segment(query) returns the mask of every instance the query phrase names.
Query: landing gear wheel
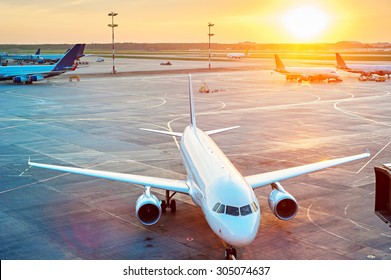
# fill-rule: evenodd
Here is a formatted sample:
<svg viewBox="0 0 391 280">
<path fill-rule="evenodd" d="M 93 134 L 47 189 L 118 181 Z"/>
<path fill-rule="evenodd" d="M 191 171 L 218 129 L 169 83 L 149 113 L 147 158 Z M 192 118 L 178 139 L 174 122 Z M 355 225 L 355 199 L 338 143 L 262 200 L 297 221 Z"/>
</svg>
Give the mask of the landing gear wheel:
<svg viewBox="0 0 391 280">
<path fill-rule="evenodd" d="M 175 191 L 171 196 L 170 193 L 167 189 L 166 192 L 166 199 L 161 201 L 161 208 L 163 213 L 165 213 L 168 207 L 169 208 L 170 208 L 172 213 L 175 213 L 176 211 L 176 201 L 173 199 L 172 198 L 176 193 Z"/>
<path fill-rule="evenodd" d="M 171 200 L 170 204 L 171 212 L 174 213 L 176 212 L 176 200 Z"/>
<path fill-rule="evenodd" d="M 228 260 L 236 260 L 237 258 L 237 253 L 235 248 L 231 247 L 225 250 L 225 259 Z"/>
</svg>

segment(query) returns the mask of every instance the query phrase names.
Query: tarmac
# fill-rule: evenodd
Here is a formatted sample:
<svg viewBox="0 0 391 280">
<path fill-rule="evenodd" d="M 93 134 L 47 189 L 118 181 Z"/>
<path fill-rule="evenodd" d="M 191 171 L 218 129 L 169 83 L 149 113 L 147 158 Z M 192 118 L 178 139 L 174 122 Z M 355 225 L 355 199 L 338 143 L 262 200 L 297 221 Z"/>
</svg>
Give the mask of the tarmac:
<svg viewBox="0 0 391 280">
<path fill-rule="evenodd" d="M 256 240 L 249 246 L 238 249 L 238 259 L 261 260 L 340 260 L 391 259 L 391 229 L 374 214 L 374 167 L 391 161 L 390 79 L 382 83 L 357 81 L 357 75 L 340 73 L 344 81 L 340 83 L 295 83 L 285 81 L 285 77 L 273 71 L 273 60 L 212 62 L 212 69 L 204 72 L 208 61 L 174 61 L 172 66 L 161 66 L 159 60 L 117 59 L 117 75 L 110 74 L 111 60 L 99 64 L 90 58 L 90 65 L 81 65 L 77 72 L 56 77 L 29 85 L 19 85 L 8 82 L 0 83 L 0 259 L 26 260 L 79 259 L 103 260 L 208 259 L 224 259 L 224 245 L 208 226 L 201 210 L 186 195 L 176 195 L 177 213 L 164 213 L 156 225 L 147 227 L 140 224 L 135 215 L 135 202 L 144 189 L 140 186 L 28 167 L 28 157 L 36 162 L 171 178 L 186 178 L 176 143 L 172 137 L 148 133 L 139 128 L 166 129 L 181 132 L 189 122 L 187 73 L 192 73 L 196 102 L 197 125 L 204 131 L 238 125 L 240 128 L 212 136 L 222 150 L 244 176 L 281 169 L 328 159 L 362 153 L 369 149 L 372 157 L 281 182 L 285 189 L 295 197 L 300 207 L 297 216 L 290 221 L 282 221 L 276 218 L 268 207 L 269 186 L 257 189 L 255 193 L 261 206 L 261 223 Z M 214 93 L 197 93 L 204 82 Z M 81 82 L 68 82 L 69 75 L 80 74 Z M 159 198 L 164 199 L 164 191 L 153 191 Z"/>
</svg>

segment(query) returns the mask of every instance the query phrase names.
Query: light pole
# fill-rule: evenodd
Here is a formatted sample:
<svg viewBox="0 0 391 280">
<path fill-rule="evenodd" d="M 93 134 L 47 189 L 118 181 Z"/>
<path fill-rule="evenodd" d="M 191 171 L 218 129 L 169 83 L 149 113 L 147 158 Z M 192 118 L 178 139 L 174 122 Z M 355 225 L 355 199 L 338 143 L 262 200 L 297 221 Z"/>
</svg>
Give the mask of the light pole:
<svg viewBox="0 0 391 280">
<path fill-rule="evenodd" d="M 209 57 L 209 67 L 207 68 L 211 69 L 211 51 L 210 46 L 211 36 L 213 36 L 215 35 L 211 33 L 211 27 L 215 25 L 211 23 L 208 23 L 209 31 L 208 35 L 209 37 L 209 45 L 208 49 Z"/>
<path fill-rule="evenodd" d="M 112 51 L 113 67 L 112 74 L 114 74 L 116 73 L 115 66 L 115 55 L 114 38 L 114 28 L 118 26 L 118 24 L 114 24 L 114 16 L 117 16 L 118 14 L 119 13 L 111 12 L 107 15 L 112 17 L 112 23 L 107 25 L 112 28 Z"/>
</svg>

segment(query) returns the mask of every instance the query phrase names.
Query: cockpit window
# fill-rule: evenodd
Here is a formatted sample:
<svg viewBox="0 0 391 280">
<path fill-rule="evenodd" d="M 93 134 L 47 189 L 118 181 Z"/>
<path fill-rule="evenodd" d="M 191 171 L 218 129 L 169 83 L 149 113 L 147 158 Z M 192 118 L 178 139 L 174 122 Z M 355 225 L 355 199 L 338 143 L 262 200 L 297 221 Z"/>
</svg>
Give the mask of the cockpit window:
<svg viewBox="0 0 391 280">
<path fill-rule="evenodd" d="M 252 209 L 251 209 L 250 205 L 245 205 L 247 206 L 240 207 L 240 213 L 243 217 L 244 216 L 248 215 L 252 213 Z"/>
<path fill-rule="evenodd" d="M 226 208 L 226 214 L 234 216 L 239 216 L 239 209 L 238 207 L 228 206 Z"/>
<path fill-rule="evenodd" d="M 217 210 L 217 213 L 225 213 L 225 205 L 223 204 L 221 204 Z"/>
<path fill-rule="evenodd" d="M 225 206 L 225 205 L 218 202 L 214 205 L 213 210 L 214 211 L 218 213 L 220 213 L 235 216 L 244 216 L 257 212 L 258 208 L 257 204 L 253 201 L 251 204 L 240 207 L 230 206 Z"/>
<path fill-rule="evenodd" d="M 222 203 L 216 203 L 214 207 L 213 206 L 213 211 L 216 211 L 221 204 Z"/>
</svg>

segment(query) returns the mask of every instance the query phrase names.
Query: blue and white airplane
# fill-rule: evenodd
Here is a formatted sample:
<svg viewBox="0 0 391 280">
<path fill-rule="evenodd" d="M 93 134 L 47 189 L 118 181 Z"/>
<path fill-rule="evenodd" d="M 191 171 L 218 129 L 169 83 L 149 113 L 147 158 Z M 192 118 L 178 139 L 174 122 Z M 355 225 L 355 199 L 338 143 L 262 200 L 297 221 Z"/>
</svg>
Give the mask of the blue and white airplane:
<svg viewBox="0 0 391 280">
<path fill-rule="evenodd" d="M 20 62 L 20 63 L 25 62 L 33 62 L 33 63 L 37 62 L 41 59 L 39 55 L 40 55 L 40 48 L 38 48 L 38 49 L 34 55 L 28 54 L 12 54 L 4 53 L 0 54 L 0 58 L 2 61 L 6 61 L 6 59 L 8 63 L 8 59 L 12 59 L 12 60 Z"/>
<path fill-rule="evenodd" d="M 27 65 L 5 66 L 0 66 L 0 80 L 13 80 L 14 83 L 23 83 L 30 84 L 36 81 L 40 81 L 46 78 L 59 75 L 71 70 L 75 70 L 78 65 L 74 63 L 77 57 L 84 52 L 85 44 L 76 44 L 73 48 L 66 53 L 56 64 L 52 65 Z"/>
<path fill-rule="evenodd" d="M 254 190 L 260 187 L 271 184 L 272 190 L 269 196 L 269 205 L 273 213 L 281 220 L 291 220 L 298 211 L 298 205 L 295 198 L 282 187 L 279 181 L 368 157 L 370 153 L 365 153 L 281 170 L 247 176 L 242 176 L 230 161 L 210 137 L 214 134 L 237 128 L 238 126 L 208 131 L 203 131 L 197 127 L 194 106 L 191 78 L 189 75 L 190 117 L 190 125 L 186 127 L 182 133 L 177 132 L 143 129 L 152 132 L 181 138 L 179 149 L 187 175 L 185 180 L 178 180 L 87 169 L 44 164 L 27 161 L 30 166 L 90 176 L 144 186 L 144 192 L 136 201 L 136 216 L 143 225 L 152 225 L 158 222 L 163 212 L 169 207 L 172 212 L 176 212 L 176 201 L 171 199 L 175 193 L 179 192 L 190 196 L 196 205 L 201 207 L 208 224 L 215 234 L 227 244 L 225 253 L 226 259 L 236 258 L 236 247 L 242 247 L 250 244 L 256 237 L 260 223 L 260 207 L 257 199 Z M 166 199 L 161 201 L 151 193 L 151 188 L 166 190 Z"/>
<path fill-rule="evenodd" d="M 56 63 L 62 58 L 63 58 L 70 49 L 68 49 L 65 53 L 61 54 L 41 54 L 41 49 L 39 48 L 34 55 L 30 54 L 0 54 L 0 58 L 2 61 L 6 60 L 11 59 L 20 63 L 20 64 L 24 62 L 27 63 L 36 63 L 41 64 L 48 63 L 52 64 Z M 83 49 L 82 51 L 78 53 L 76 59 L 78 59 L 84 56 Z"/>
</svg>

